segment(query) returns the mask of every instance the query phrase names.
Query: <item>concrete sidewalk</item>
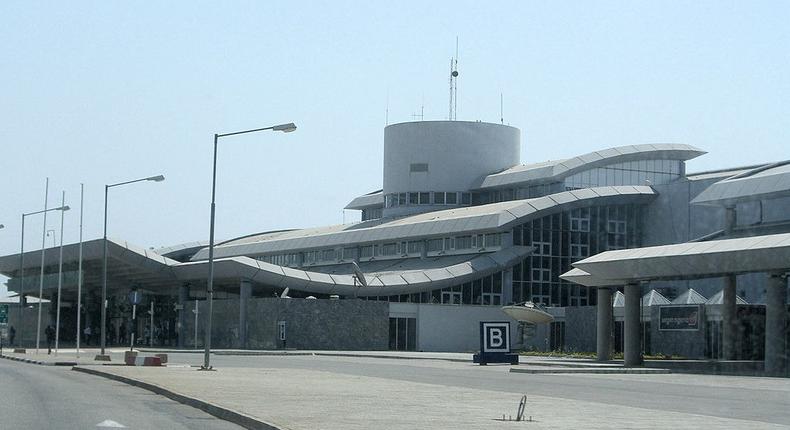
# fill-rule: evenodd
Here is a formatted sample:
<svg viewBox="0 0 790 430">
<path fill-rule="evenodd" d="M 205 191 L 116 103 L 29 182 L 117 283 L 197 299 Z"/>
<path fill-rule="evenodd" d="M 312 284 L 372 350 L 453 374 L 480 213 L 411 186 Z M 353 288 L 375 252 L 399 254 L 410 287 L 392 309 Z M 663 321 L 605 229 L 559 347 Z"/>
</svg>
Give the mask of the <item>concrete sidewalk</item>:
<svg viewBox="0 0 790 430">
<path fill-rule="evenodd" d="M 127 378 L 166 390 L 188 399 L 196 399 L 282 429 L 380 429 L 448 428 L 461 429 L 530 427 L 539 429 L 568 428 L 604 429 L 615 428 L 665 429 L 730 428 L 766 429 L 787 427 L 759 422 L 683 413 L 610 405 L 587 401 L 531 395 L 527 386 L 523 389 L 528 397 L 525 415 L 533 417 L 534 422 L 501 422 L 502 417 L 515 416 L 521 395 L 510 393 L 310 370 L 289 368 L 225 368 L 212 372 L 203 372 L 188 368 L 155 368 L 108 366 L 87 366 L 80 368 L 106 375 Z"/>
</svg>

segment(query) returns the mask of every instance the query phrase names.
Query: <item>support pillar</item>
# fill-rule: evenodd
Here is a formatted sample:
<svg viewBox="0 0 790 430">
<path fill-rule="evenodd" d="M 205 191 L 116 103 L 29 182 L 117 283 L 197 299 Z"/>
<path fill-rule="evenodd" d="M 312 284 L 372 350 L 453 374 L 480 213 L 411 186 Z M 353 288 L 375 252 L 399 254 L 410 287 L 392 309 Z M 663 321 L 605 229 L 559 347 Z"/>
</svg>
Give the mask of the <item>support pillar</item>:
<svg viewBox="0 0 790 430">
<path fill-rule="evenodd" d="M 624 289 L 625 302 L 624 317 L 624 365 L 627 367 L 642 366 L 641 343 L 641 322 L 640 318 L 641 288 L 639 283 L 627 283 Z"/>
<path fill-rule="evenodd" d="M 722 310 L 722 347 L 724 360 L 737 360 L 736 340 L 737 336 L 736 289 L 737 284 L 736 275 L 729 275 L 724 278 L 724 283 L 722 291 L 723 295 Z"/>
<path fill-rule="evenodd" d="M 189 284 L 184 284 L 179 287 L 179 302 L 178 302 L 180 310 L 178 312 L 178 348 L 184 348 L 186 344 L 187 333 L 186 329 L 187 315 L 189 311 L 187 310 L 189 295 L 189 291 L 190 287 Z"/>
<path fill-rule="evenodd" d="M 501 272 L 503 273 L 502 298 L 502 304 L 509 304 L 513 303 L 513 268 L 511 267 Z"/>
<path fill-rule="evenodd" d="M 241 280 L 239 288 L 239 340 L 241 348 L 246 348 L 248 343 L 248 329 L 247 331 L 248 323 L 247 318 L 248 302 L 251 295 L 252 283 L 248 280 Z"/>
<path fill-rule="evenodd" d="M 787 281 L 784 273 L 770 273 L 768 280 L 766 292 L 765 349 L 765 374 L 769 376 L 785 376 L 786 354 L 786 335 L 785 331 L 787 316 L 786 304 L 787 286 Z"/>
<path fill-rule="evenodd" d="M 612 313 L 612 290 L 608 287 L 599 287 L 597 290 L 597 309 L 596 332 L 597 361 L 609 361 L 611 357 Z"/>
</svg>

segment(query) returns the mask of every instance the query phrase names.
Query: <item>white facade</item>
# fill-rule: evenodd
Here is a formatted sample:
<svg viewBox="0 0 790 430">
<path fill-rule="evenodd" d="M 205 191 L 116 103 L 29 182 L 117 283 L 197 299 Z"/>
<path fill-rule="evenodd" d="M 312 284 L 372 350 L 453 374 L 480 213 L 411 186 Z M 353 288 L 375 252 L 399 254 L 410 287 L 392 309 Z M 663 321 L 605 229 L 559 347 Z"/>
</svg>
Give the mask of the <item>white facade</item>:
<svg viewBox="0 0 790 430">
<path fill-rule="evenodd" d="M 517 128 L 492 123 L 452 121 L 422 121 L 396 124 L 386 127 L 384 136 L 383 193 L 386 198 L 394 194 L 402 200 L 395 204 L 385 204 L 384 216 L 395 216 L 434 210 L 450 205 L 461 205 L 464 197 L 461 193 L 469 191 L 474 183 L 482 177 L 508 168 L 520 163 L 520 133 Z M 455 196 L 456 204 L 448 203 L 444 195 L 437 199 L 435 193 L 459 193 Z"/>
</svg>

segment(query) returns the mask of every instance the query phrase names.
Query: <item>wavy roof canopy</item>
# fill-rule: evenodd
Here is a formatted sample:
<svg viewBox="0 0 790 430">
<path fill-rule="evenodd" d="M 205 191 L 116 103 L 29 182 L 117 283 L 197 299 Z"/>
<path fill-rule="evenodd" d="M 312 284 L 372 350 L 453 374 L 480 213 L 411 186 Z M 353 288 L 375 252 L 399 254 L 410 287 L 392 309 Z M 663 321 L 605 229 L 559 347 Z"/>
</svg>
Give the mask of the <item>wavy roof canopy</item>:
<svg viewBox="0 0 790 430">
<path fill-rule="evenodd" d="M 653 199 L 657 193 L 649 186 L 607 186 L 568 191 L 536 198 L 503 202 L 477 206 L 457 208 L 414 215 L 396 219 L 383 219 L 353 224 L 281 232 L 276 234 L 253 235 L 237 240 L 232 240 L 215 247 L 215 258 L 258 255 L 270 253 L 282 253 L 299 250 L 336 247 L 353 244 L 360 244 L 393 240 L 401 241 L 415 238 L 438 237 L 479 232 L 503 231 L 518 223 L 564 210 L 596 204 L 619 203 L 645 203 Z M 204 248 L 193 257 L 193 261 L 208 259 L 208 249 Z"/>
<path fill-rule="evenodd" d="M 562 279 L 588 286 L 600 286 L 623 285 L 629 282 L 656 280 L 665 280 L 707 278 L 735 274 L 758 272 L 787 272 L 790 266 L 790 233 L 785 233 L 732 239 L 716 240 L 610 251 L 603 252 L 574 263 L 574 269 L 561 275 Z"/>
<path fill-rule="evenodd" d="M 790 196 L 790 160 L 788 160 L 756 168 L 717 182 L 707 188 L 693 199 L 690 203 L 695 204 L 715 206 L 731 206 L 743 202 L 784 197 Z"/>
<path fill-rule="evenodd" d="M 516 166 L 494 174 L 483 177 L 474 185 L 472 189 L 482 189 L 512 186 L 518 184 L 556 182 L 580 171 L 603 166 L 635 160 L 656 159 L 689 160 L 704 154 L 707 152 L 690 145 L 680 144 L 643 144 L 617 147 L 593 152 L 568 159 Z"/>
<path fill-rule="evenodd" d="M 378 190 L 355 198 L 343 209 L 358 210 L 364 209 L 370 207 L 378 207 L 384 205 L 384 201 L 383 190 Z"/>
<path fill-rule="evenodd" d="M 367 287 L 358 286 L 351 274 L 330 274 L 291 268 L 272 264 L 245 257 L 233 257 L 214 260 L 214 273 L 217 278 L 236 278 L 240 277 L 279 288 L 289 288 L 310 293 L 367 296 L 379 296 L 416 293 L 456 285 L 498 272 L 516 264 L 532 251 L 531 247 L 515 246 L 498 251 L 479 255 L 462 262 L 452 262 L 448 265 L 419 270 L 395 270 L 366 275 Z M 178 264 L 173 269 L 180 279 L 205 279 L 207 261 Z"/>
</svg>

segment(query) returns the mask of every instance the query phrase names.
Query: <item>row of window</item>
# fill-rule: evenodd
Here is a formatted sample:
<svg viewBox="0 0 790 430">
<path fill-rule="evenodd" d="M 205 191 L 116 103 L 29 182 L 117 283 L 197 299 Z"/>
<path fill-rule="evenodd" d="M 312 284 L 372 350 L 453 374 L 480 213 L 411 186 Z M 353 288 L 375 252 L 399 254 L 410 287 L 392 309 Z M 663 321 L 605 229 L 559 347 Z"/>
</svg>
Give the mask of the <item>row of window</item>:
<svg viewBox="0 0 790 430">
<path fill-rule="evenodd" d="M 501 271 L 491 275 L 456 286 L 419 293 L 389 296 L 365 297 L 366 300 L 413 303 L 424 303 L 441 304 L 499 306 L 503 304 L 503 275 Z"/>
<path fill-rule="evenodd" d="M 586 170 L 570 176 L 565 179 L 565 189 L 574 189 L 601 186 L 666 184 L 679 178 L 682 173 L 682 161 L 676 160 L 640 160 L 615 164 L 603 167 Z"/>
<path fill-rule="evenodd" d="M 403 206 L 426 205 L 458 205 L 467 206 L 472 204 L 472 200 L 471 193 L 467 192 L 404 192 L 402 193 L 392 193 L 385 195 L 385 207 L 389 208 Z"/>
<path fill-rule="evenodd" d="M 438 255 L 448 252 L 478 251 L 501 247 L 502 243 L 502 233 L 485 233 L 487 234 L 466 235 L 415 241 L 391 242 L 340 248 L 331 248 L 294 253 L 262 256 L 257 258 L 263 261 L 283 266 L 296 267 L 318 264 L 332 264 L 344 261 L 363 259 L 367 260 L 379 257 L 420 257 L 424 251 L 429 255 Z"/>
</svg>

